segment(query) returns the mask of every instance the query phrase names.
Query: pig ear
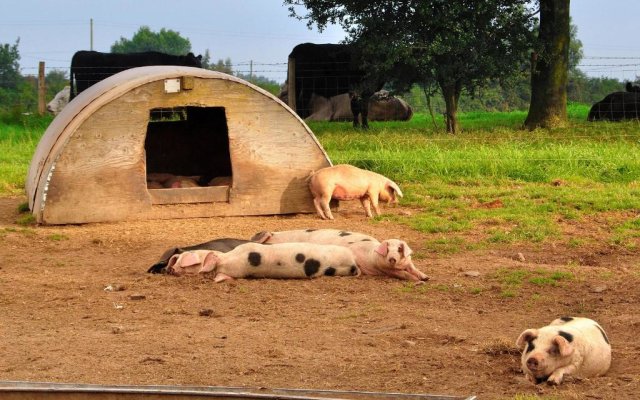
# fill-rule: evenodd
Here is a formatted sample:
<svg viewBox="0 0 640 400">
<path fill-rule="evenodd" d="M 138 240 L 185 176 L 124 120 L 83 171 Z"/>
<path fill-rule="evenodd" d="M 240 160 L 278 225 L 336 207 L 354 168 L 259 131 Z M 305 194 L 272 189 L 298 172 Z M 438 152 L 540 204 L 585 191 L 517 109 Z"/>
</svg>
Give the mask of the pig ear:
<svg viewBox="0 0 640 400">
<path fill-rule="evenodd" d="M 273 235 L 272 232 L 266 231 L 261 231 L 252 236 L 250 240 L 259 243 L 263 244 L 267 242 Z"/>
<path fill-rule="evenodd" d="M 528 329 L 521 333 L 516 342 L 516 345 L 519 349 L 524 350 L 524 348 L 525 344 L 536 338 L 539 332 L 535 329 Z"/>
<path fill-rule="evenodd" d="M 391 188 L 396 193 L 398 197 L 403 197 L 403 194 L 398 185 L 394 182 L 390 180 L 387 182 L 387 186 Z"/>
<path fill-rule="evenodd" d="M 215 268 L 219 259 L 213 251 L 208 253 L 207 254 L 204 259 L 202 267 L 200 271 L 201 273 L 213 271 Z"/>
<path fill-rule="evenodd" d="M 403 249 L 404 257 L 409 257 L 413 252 L 406 242 L 402 241 L 401 240 L 401 245 Z"/>
<path fill-rule="evenodd" d="M 386 256 L 388 252 L 388 243 L 387 241 L 383 241 L 375 250 L 375 252 L 381 255 L 386 257 Z"/>
<path fill-rule="evenodd" d="M 190 266 L 198 264 L 200 264 L 200 258 L 196 253 L 192 252 L 186 252 L 181 254 L 181 257 L 180 262 L 182 266 Z"/>
<path fill-rule="evenodd" d="M 553 340 L 553 344 L 558 348 L 559 355 L 563 357 L 567 357 L 571 355 L 573 353 L 574 349 L 570 342 L 564 337 L 560 335 L 556 336 L 555 336 Z"/>
<path fill-rule="evenodd" d="M 166 267 L 168 270 L 175 265 L 177 261 L 180 256 L 180 254 L 173 254 L 175 255 L 171 256 L 169 260 L 168 259 L 167 267 Z"/>
</svg>

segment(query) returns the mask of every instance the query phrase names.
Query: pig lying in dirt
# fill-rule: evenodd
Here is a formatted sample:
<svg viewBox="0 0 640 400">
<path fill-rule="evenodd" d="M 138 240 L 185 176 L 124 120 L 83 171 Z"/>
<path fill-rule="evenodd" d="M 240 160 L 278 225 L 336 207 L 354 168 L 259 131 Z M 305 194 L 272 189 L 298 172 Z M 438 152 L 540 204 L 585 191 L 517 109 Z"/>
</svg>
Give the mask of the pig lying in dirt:
<svg viewBox="0 0 640 400">
<path fill-rule="evenodd" d="M 522 368 L 529 380 L 537 384 L 545 382 L 552 384 L 560 384 L 565 374 L 580 377 L 591 377 L 603 375 L 608 371 L 611 361 L 611 347 L 606 334 L 599 324 L 589 318 L 569 317 L 563 317 L 553 321 L 550 325 L 537 329 L 526 329 L 517 339 L 516 344 L 522 351 Z"/>
<path fill-rule="evenodd" d="M 404 196 L 397 184 L 382 175 L 345 164 L 323 168 L 312 174 L 309 179 L 309 187 L 314 200 L 315 208 L 322 219 L 334 219 L 330 209 L 330 199 L 345 200 L 360 199 L 368 217 L 372 217 L 371 208 L 372 205 L 376 215 L 380 215 L 379 202 L 398 203 L 398 197 Z"/>
<path fill-rule="evenodd" d="M 356 276 L 360 274 L 353 253 L 345 247 L 333 245 L 321 245 L 306 243 L 284 243 L 272 245 L 265 245 L 257 243 L 245 243 L 226 253 L 207 250 L 196 250 L 173 255 L 169 260 L 167 270 L 170 274 L 178 275 L 213 272 L 215 276 L 215 283 L 236 278 L 312 278 L 322 276 Z"/>
<path fill-rule="evenodd" d="M 158 261 L 146 271 L 150 273 L 165 273 L 169 259 L 174 255 L 183 253 L 188 251 L 201 250 L 212 250 L 222 252 L 227 252 L 242 244 L 249 243 L 252 241 L 230 238 L 222 238 L 186 247 L 174 247 L 167 250 L 163 253 Z"/>
<path fill-rule="evenodd" d="M 381 242 L 373 237 L 361 233 L 332 229 L 307 229 L 276 232 L 260 232 L 253 236 L 251 240 L 262 243 L 284 243 L 299 242 L 337 245 L 346 247 L 353 252 L 358 266 L 363 275 L 383 275 L 390 276 L 400 279 L 414 281 L 425 281 L 430 278 L 415 267 L 411 259 L 412 250 L 405 241 L 394 239 L 389 239 Z"/>
</svg>

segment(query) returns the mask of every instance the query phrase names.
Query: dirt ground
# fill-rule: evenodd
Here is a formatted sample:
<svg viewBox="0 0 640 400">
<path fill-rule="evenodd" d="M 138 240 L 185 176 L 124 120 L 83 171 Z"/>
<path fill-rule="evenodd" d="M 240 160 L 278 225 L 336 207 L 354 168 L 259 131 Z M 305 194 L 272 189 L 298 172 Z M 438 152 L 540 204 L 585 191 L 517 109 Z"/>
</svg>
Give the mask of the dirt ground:
<svg viewBox="0 0 640 400">
<path fill-rule="evenodd" d="M 395 223 L 368 221 L 358 207 L 343 206 L 335 221 L 323 221 L 312 215 L 218 218 L 26 227 L 16 224 L 18 206 L 25 197 L 0 198 L 0 380 L 42 381 L 107 384 L 232 386 L 355 390 L 452 395 L 476 395 L 481 399 L 513 398 L 518 393 L 565 399 L 634 399 L 640 392 L 640 252 L 609 245 L 610 219 L 637 218 L 633 215 L 612 215 L 577 221 L 559 221 L 565 239 L 540 245 L 512 245 L 450 254 L 425 251 L 425 242 L 443 235 L 427 235 Z M 208 276 L 182 277 L 149 274 L 145 272 L 168 246 L 193 244 L 219 237 L 248 238 L 258 231 L 304 228 L 335 228 L 367 233 L 381 239 L 395 237 L 406 240 L 414 251 L 415 264 L 432 278 L 422 286 L 383 277 L 325 277 L 312 280 L 239 280 L 217 284 Z M 613 346 L 613 364 L 607 376 L 590 379 L 569 379 L 559 387 L 530 384 L 523 375 L 514 342 L 523 329 L 543 326 L 562 315 L 585 316 L 596 319 L 607 330 Z M 560 280 L 557 285 L 524 283 L 507 296 L 499 271 L 570 272 L 575 278 Z M 568 247 L 566 237 L 585 238 L 594 246 Z M 412 212 L 398 207 L 384 210 L 389 213 Z"/>
</svg>

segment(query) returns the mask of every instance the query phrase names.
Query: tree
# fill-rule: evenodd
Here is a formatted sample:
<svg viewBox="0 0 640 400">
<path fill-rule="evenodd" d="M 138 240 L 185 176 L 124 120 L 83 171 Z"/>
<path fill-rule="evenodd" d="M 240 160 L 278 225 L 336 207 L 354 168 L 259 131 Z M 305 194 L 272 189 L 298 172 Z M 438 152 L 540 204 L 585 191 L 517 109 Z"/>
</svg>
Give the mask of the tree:
<svg viewBox="0 0 640 400">
<path fill-rule="evenodd" d="M 583 46 L 582 42 L 578 38 L 578 27 L 570 22 L 570 40 L 568 54 L 568 62 L 569 72 L 575 71 L 582 60 L 584 55 L 583 50 Z"/>
<path fill-rule="evenodd" d="M 179 33 L 172 30 L 167 30 L 163 28 L 158 32 L 152 32 L 148 26 L 142 26 L 133 36 L 130 40 L 122 37 L 111 46 L 111 52 L 116 53 L 128 53 L 135 52 L 156 51 L 173 55 L 185 55 L 191 51 L 191 44 L 189 39 L 181 37 Z"/>
<path fill-rule="evenodd" d="M 436 81 L 446 102 L 447 131 L 455 133 L 457 129 L 457 116 L 458 102 L 463 89 L 471 92 L 488 83 L 492 79 L 502 79 L 515 73 L 526 61 L 526 56 L 533 40 L 533 19 L 527 7 L 529 2 L 525 0 L 462 0 L 455 2 L 440 0 L 411 0 L 399 2 L 380 0 L 346 0 L 331 2 L 320 0 L 285 0 L 292 15 L 301 19 L 307 19 L 309 28 L 315 23 L 320 30 L 332 23 L 339 23 L 348 34 L 347 41 L 361 49 L 366 71 L 389 78 L 399 86 L 407 87 L 411 83 L 419 83 L 426 87 Z M 307 14 L 300 14 L 296 6 L 306 6 Z"/>
<path fill-rule="evenodd" d="M 21 79 L 19 60 L 20 58 L 18 49 L 19 37 L 13 45 L 5 44 L 0 44 L 0 88 L 9 89 L 16 89 Z"/>
<path fill-rule="evenodd" d="M 46 85 L 47 98 L 52 98 L 61 90 L 65 87 L 69 85 L 69 80 L 66 70 L 53 69 L 46 73 L 45 79 Z"/>
<path fill-rule="evenodd" d="M 565 125 L 567 121 L 567 88 L 569 64 L 570 30 L 570 0 L 539 0 L 540 8 L 540 23 L 537 44 L 531 58 L 531 102 L 525 125 L 528 129 L 557 127 Z"/>
</svg>

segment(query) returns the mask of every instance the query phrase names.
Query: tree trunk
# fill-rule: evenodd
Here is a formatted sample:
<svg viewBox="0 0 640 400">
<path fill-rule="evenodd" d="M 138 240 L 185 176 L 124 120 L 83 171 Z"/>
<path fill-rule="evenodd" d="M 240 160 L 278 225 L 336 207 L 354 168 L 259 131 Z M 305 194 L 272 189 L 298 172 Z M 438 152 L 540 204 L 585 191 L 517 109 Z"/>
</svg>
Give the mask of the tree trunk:
<svg viewBox="0 0 640 400">
<path fill-rule="evenodd" d="M 438 127 L 436 121 L 435 116 L 431 102 L 431 95 L 427 90 L 425 85 L 422 85 L 423 90 L 426 100 L 426 104 L 433 123 L 435 129 L 437 130 Z"/>
<path fill-rule="evenodd" d="M 442 91 L 446 107 L 446 112 L 445 119 L 447 132 L 454 134 L 458 132 L 458 128 L 457 113 L 458 103 L 461 91 L 461 83 L 457 80 L 452 82 L 445 80 L 439 80 L 439 84 Z"/>
<path fill-rule="evenodd" d="M 563 126 L 567 121 L 567 89 L 570 35 L 570 0 L 540 0 L 540 23 L 538 41 L 538 52 L 532 54 L 531 79 L 531 101 L 528 115 L 525 121 L 525 127 L 531 130 L 540 127 L 547 128 Z"/>
</svg>

